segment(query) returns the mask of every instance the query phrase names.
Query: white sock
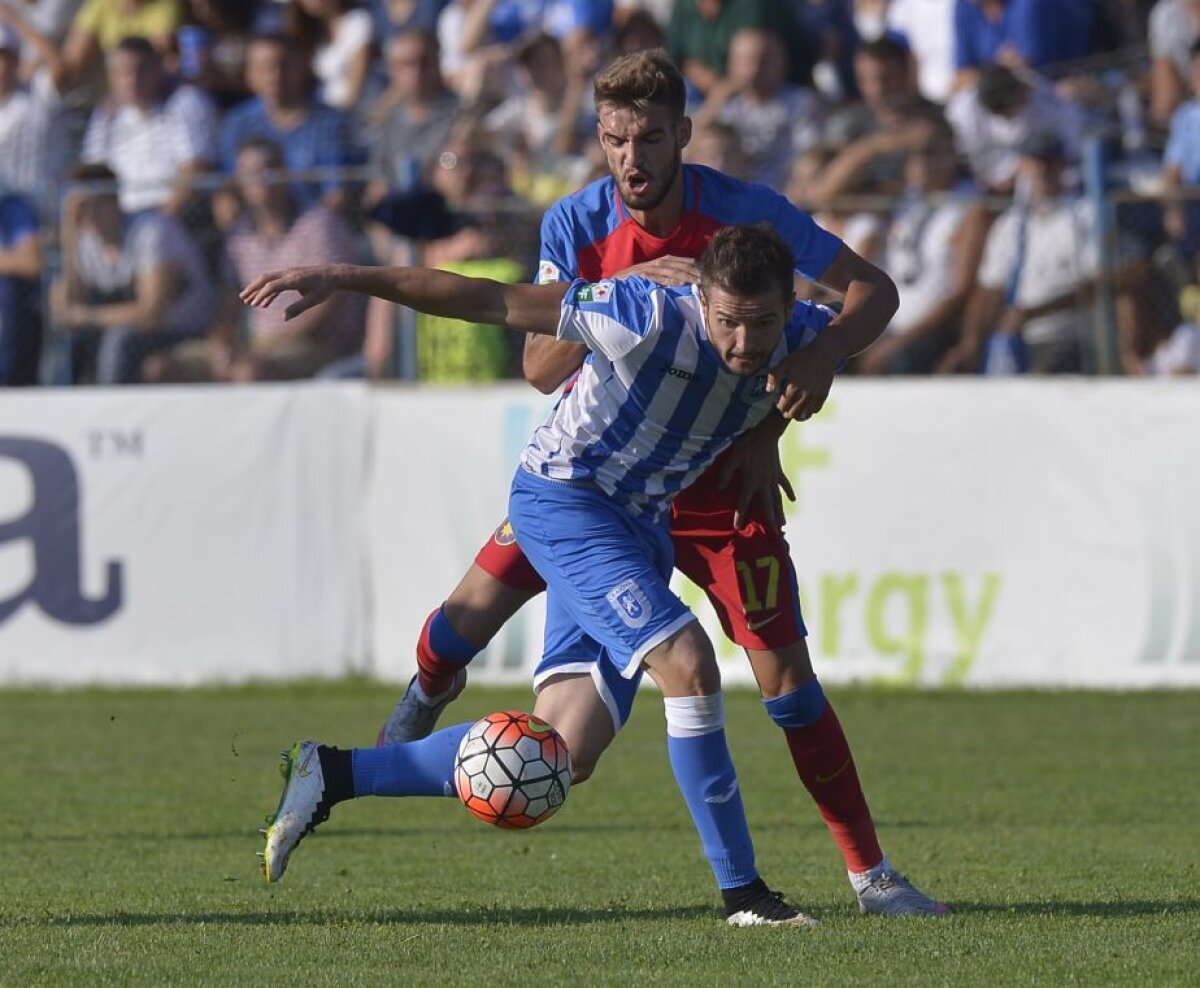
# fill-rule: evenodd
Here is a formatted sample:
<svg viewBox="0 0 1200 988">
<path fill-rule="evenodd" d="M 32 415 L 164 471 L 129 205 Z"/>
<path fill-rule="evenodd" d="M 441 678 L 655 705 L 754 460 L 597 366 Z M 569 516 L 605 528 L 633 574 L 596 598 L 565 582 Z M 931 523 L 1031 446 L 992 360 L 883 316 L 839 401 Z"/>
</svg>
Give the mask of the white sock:
<svg viewBox="0 0 1200 988">
<path fill-rule="evenodd" d="M 856 893 L 860 892 L 883 873 L 893 871 L 892 867 L 888 859 L 885 855 L 879 864 L 863 872 L 848 871 L 849 880 Z"/>
</svg>

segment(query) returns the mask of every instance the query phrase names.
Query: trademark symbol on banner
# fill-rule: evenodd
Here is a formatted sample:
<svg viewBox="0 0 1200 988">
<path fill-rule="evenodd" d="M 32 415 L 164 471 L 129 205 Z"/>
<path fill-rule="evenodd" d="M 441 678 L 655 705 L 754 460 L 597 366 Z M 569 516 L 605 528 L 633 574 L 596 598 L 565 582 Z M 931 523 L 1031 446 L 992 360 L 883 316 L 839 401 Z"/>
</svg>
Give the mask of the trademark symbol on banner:
<svg viewBox="0 0 1200 988">
<path fill-rule="evenodd" d="M 105 428 L 89 430 L 87 437 L 89 455 L 93 460 L 134 459 L 141 459 L 144 451 L 144 435 L 140 429 L 126 430 Z"/>
</svg>

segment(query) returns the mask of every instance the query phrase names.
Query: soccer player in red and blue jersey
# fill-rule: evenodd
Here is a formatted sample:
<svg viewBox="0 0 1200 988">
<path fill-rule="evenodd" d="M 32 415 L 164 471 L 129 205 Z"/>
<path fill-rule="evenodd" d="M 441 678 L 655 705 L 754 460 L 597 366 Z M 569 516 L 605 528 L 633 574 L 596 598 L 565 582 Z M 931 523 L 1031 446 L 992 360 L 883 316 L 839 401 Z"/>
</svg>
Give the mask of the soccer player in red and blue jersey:
<svg viewBox="0 0 1200 988">
<path fill-rule="evenodd" d="M 812 669 L 789 547 L 783 534 L 779 486 L 787 488 L 776 446 L 789 418 L 806 419 L 821 409 L 829 384 L 808 368 L 802 350 L 772 368 L 779 412 L 745 435 L 674 502 L 671 525 L 676 567 L 707 593 L 727 635 L 747 651 L 768 714 L 782 730 L 799 776 L 813 798 L 842 853 L 862 911 L 884 915 L 943 914 L 946 908 L 907 883 L 882 853 L 845 734 Z M 599 135 L 611 175 L 553 206 L 543 221 L 539 282 L 595 279 L 636 273 L 673 286 L 696 281 L 695 261 L 716 231 L 726 225 L 767 222 L 789 242 L 799 273 L 844 294 L 843 307 L 833 326 L 884 326 L 896 309 L 896 290 L 890 279 L 777 193 L 681 160 L 690 136 L 682 77 L 663 51 L 644 51 L 618 59 L 594 83 Z M 414 740 L 430 734 L 441 711 L 465 686 L 466 666 L 518 609 L 546 587 L 503 523 L 453 593 L 426 621 L 417 647 L 418 673 L 380 733 L 380 744 Z M 572 378 L 586 357 L 586 347 L 533 335 L 526 342 L 525 370 L 528 381 L 548 394 Z"/>
</svg>

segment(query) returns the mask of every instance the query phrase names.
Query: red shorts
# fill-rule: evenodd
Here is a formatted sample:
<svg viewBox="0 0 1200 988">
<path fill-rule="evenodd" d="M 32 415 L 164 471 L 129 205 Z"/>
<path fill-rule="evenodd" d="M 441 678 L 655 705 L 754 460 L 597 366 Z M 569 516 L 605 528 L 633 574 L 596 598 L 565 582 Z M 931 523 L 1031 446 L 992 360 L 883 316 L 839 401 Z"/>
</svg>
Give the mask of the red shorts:
<svg viewBox="0 0 1200 988">
<path fill-rule="evenodd" d="M 671 525 L 677 568 L 691 581 L 705 591 L 728 638 L 746 649 L 769 650 L 792 645 L 807 635 L 799 605 L 798 586 L 786 537 L 752 510 L 746 525 L 735 532 L 732 522 L 738 494 L 736 483 L 721 491 L 717 486 L 723 456 L 676 498 L 672 508 Z M 499 581 L 518 590 L 535 593 L 545 589 L 545 584 L 521 551 L 506 519 L 476 555 L 475 563 Z"/>
</svg>

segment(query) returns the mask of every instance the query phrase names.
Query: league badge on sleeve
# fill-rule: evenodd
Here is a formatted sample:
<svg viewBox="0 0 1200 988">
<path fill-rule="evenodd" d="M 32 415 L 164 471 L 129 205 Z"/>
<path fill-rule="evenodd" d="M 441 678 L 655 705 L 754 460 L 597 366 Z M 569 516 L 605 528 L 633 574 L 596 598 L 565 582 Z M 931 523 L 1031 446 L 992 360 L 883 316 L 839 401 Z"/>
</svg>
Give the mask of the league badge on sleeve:
<svg viewBox="0 0 1200 988">
<path fill-rule="evenodd" d="M 544 259 L 540 261 L 536 283 L 540 285 L 556 283 L 562 280 L 559 268 L 551 261 Z"/>
<path fill-rule="evenodd" d="M 603 304 L 608 302 L 611 297 L 613 289 L 613 283 L 611 279 L 582 286 L 576 293 L 576 301 L 582 303 L 596 303 Z"/>
</svg>

